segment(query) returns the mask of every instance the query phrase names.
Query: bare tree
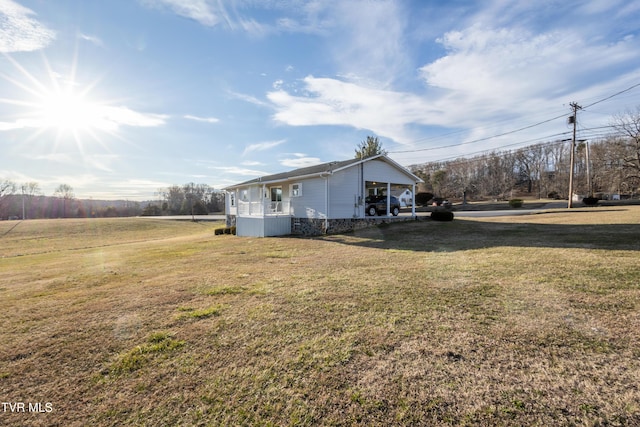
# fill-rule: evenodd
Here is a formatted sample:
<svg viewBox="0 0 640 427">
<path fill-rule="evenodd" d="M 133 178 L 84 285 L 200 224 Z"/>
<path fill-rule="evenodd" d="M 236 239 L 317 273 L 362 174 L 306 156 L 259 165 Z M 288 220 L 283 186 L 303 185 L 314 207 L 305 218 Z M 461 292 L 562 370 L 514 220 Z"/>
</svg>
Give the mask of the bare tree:
<svg viewBox="0 0 640 427">
<path fill-rule="evenodd" d="M 41 193 L 40 188 L 38 183 L 32 181 L 21 184 L 22 201 L 23 213 L 23 219 L 26 219 L 26 211 L 31 211 L 33 200 L 33 198 Z"/>
<path fill-rule="evenodd" d="M 178 185 L 173 185 L 165 189 L 161 190 L 162 197 L 164 200 L 163 206 L 167 207 L 162 209 L 168 211 L 171 215 L 179 214 L 183 204 L 185 200 L 185 195 L 184 191 L 182 187 Z"/>
<path fill-rule="evenodd" d="M 54 192 L 54 196 L 63 199 L 63 217 L 67 217 L 67 206 L 75 197 L 74 192 L 73 194 L 73 189 L 70 185 L 66 184 L 60 184 Z"/>
<path fill-rule="evenodd" d="M 10 180 L 4 180 L 0 182 L 0 215 L 3 215 L 4 206 L 10 196 L 14 194 L 16 190 L 16 186 L 14 182 Z"/>
<path fill-rule="evenodd" d="M 614 116 L 612 125 L 617 132 L 623 137 L 617 141 L 620 147 L 623 163 L 623 171 L 625 176 L 625 180 L 632 186 L 637 186 L 640 182 L 640 105 L 635 112 L 628 111 L 625 113 Z"/>
</svg>

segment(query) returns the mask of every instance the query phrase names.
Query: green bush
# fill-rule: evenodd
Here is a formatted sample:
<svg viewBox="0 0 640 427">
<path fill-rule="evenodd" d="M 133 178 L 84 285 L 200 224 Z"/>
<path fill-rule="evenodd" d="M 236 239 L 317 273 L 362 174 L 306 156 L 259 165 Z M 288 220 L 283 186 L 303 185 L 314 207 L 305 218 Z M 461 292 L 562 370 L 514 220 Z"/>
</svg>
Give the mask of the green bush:
<svg viewBox="0 0 640 427">
<path fill-rule="evenodd" d="M 584 198 L 583 199 L 583 203 L 587 206 L 596 206 L 599 200 L 597 197 L 586 197 Z"/>
<path fill-rule="evenodd" d="M 512 199 L 508 201 L 510 207 L 515 208 L 519 208 L 523 206 L 523 200 L 521 199 Z"/>
</svg>

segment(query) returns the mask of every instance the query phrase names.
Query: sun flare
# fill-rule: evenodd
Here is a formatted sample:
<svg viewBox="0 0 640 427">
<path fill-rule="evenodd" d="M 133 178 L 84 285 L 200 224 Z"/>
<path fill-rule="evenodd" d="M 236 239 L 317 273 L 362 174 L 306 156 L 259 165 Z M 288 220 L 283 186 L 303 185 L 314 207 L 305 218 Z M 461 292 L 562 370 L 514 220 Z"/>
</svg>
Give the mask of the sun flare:
<svg viewBox="0 0 640 427">
<path fill-rule="evenodd" d="M 40 108 L 41 121 L 43 127 L 52 128 L 62 131 L 69 131 L 73 132 L 82 131 L 86 131 L 100 127 L 100 109 L 98 105 L 85 98 L 83 95 L 74 93 L 70 91 L 60 91 L 48 92 L 43 98 Z"/>
</svg>

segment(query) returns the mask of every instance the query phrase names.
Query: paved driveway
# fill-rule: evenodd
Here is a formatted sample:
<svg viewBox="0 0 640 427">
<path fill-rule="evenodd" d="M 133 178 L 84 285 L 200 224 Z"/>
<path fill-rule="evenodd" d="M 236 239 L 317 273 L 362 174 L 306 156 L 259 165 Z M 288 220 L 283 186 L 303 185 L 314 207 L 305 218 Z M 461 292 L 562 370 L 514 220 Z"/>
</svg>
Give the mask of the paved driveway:
<svg viewBox="0 0 640 427">
<path fill-rule="evenodd" d="M 226 220 L 225 215 L 196 215 L 192 217 L 191 215 L 175 215 L 173 216 L 140 216 L 140 218 L 162 219 L 173 220 L 185 220 L 192 221 L 190 220 L 203 221 L 222 221 Z"/>
</svg>

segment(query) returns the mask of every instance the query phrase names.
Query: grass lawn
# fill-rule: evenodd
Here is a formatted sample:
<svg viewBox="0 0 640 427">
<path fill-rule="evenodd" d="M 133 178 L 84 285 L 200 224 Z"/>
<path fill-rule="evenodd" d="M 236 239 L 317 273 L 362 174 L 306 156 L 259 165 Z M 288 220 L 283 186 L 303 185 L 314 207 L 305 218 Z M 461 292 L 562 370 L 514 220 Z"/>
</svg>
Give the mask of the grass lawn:
<svg viewBox="0 0 640 427">
<path fill-rule="evenodd" d="M 459 219 L 449 222 L 418 221 L 317 238 L 247 238 L 212 235 L 219 223 L 198 223 L 143 219 L 109 219 L 0 222 L 0 419 L 0 425 L 84 426 L 161 425 L 381 425 L 493 425 L 640 425 L 640 206 L 582 209 L 527 216 Z"/>
</svg>

